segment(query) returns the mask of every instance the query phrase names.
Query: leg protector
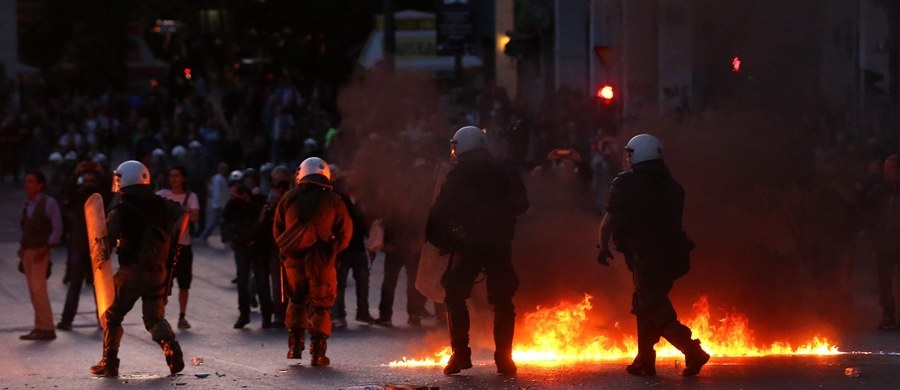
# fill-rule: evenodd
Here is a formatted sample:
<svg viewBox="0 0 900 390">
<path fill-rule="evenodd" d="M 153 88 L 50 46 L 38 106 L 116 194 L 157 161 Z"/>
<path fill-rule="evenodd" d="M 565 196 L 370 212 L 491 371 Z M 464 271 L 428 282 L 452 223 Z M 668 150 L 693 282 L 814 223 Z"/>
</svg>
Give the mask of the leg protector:
<svg viewBox="0 0 900 390">
<path fill-rule="evenodd" d="M 302 328 L 295 329 L 288 329 L 288 345 L 289 349 L 287 355 L 287 359 L 301 359 L 302 352 L 305 347 L 305 330 Z"/>
<path fill-rule="evenodd" d="M 451 346 L 454 350 L 468 348 L 469 340 L 470 319 L 468 310 L 464 299 L 451 299 L 448 297 L 446 303 L 448 323 L 451 340 Z"/>
<path fill-rule="evenodd" d="M 514 336 L 515 324 L 515 313 L 511 304 L 507 305 L 499 305 L 495 307 L 494 320 L 494 333 L 495 349 L 494 358 L 498 373 L 505 375 L 516 375 L 517 368 L 512 358 L 512 345 Z"/>
<path fill-rule="evenodd" d="M 168 366 L 172 375 L 179 373 L 184 369 L 185 365 L 183 359 L 183 354 L 179 344 L 173 338 L 168 340 L 163 340 L 158 342 L 163 351 Z"/>
<path fill-rule="evenodd" d="M 120 341 L 123 335 L 123 328 L 120 326 L 108 326 L 104 331 L 104 346 L 102 359 L 95 365 L 90 368 L 90 374 L 108 377 L 118 377 L 119 358 L 117 357 Z"/>
<path fill-rule="evenodd" d="M 311 334 L 311 347 L 310 345 L 311 363 L 312 366 L 328 366 L 330 363 L 330 359 L 326 356 L 327 344 L 327 338 L 324 334 L 316 333 Z"/>
</svg>

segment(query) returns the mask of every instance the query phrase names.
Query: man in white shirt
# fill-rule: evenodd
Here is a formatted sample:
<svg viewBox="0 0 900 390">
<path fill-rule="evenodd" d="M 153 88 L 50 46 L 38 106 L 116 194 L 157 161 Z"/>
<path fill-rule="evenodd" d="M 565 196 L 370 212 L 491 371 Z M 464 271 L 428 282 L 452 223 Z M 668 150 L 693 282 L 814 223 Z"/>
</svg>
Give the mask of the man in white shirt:
<svg viewBox="0 0 900 390">
<path fill-rule="evenodd" d="M 170 253 L 169 264 L 174 260 L 170 256 L 178 256 L 175 263 L 174 275 L 179 287 L 179 309 L 180 307 L 178 329 L 187 329 L 191 327 L 185 316 L 192 276 L 192 268 L 193 254 L 191 244 L 191 235 L 187 232 L 183 232 L 179 238 L 176 247 Z M 185 184 L 187 176 L 184 166 L 173 166 L 168 170 L 169 188 L 157 191 L 157 195 L 180 204 L 184 210 L 190 222 L 197 222 L 199 218 L 200 207 L 197 195 L 186 189 Z"/>
</svg>

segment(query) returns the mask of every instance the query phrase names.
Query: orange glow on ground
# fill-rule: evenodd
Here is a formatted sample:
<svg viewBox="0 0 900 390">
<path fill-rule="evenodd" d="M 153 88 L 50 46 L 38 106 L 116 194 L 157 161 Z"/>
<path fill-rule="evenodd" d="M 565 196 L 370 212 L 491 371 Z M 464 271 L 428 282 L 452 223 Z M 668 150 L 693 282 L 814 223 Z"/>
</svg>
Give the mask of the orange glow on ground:
<svg viewBox="0 0 900 390">
<path fill-rule="evenodd" d="M 612 337 L 588 326 L 592 296 L 585 294 L 584 300 L 576 303 L 562 302 L 550 308 L 537 307 L 535 311 L 524 315 L 517 327 L 517 338 L 512 357 L 518 364 L 540 366 L 557 366 L 583 362 L 593 362 L 609 360 L 631 359 L 637 352 L 637 343 L 632 331 L 626 336 Z M 700 338 L 704 349 L 712 355 L 722 357 L 753 357 L 777 355 L 833 355 L 841 353 L 828 338 L 815 335 L 802 344 L 794 346 L 785 342 L 775 342 L 768 345 L 757 343 L 745 315 L 735 312 L 727 312 L 723 318 L 711 319 L 707 296 L 702 296 L 693 306 L 692 312 L 685 324 L 692 329 L 694 338 Z M 448 346 L 431 356 L 420 359 L 410 359 L 404 356 L 401 360 L 390 362 L 389 366 L 407 367 L 444 366 L 452 353 Z M 682 357 L 681 353 L 665 341 L 661 341 L 656 347 L 658 357 Z"/>
</svg>

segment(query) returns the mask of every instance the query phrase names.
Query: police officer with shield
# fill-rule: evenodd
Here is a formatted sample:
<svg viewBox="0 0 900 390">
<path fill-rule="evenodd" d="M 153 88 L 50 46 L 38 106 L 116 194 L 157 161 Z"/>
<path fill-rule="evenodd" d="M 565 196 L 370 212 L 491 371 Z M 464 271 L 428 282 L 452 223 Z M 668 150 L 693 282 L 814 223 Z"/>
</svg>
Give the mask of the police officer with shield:
<svg viewBox="0 0 900 390">
<path fill-rule="evenodd" d="M 164 318 L 170 280 L 167 262 L 174 226 L 184 215 L 184 210 L 180 205 L 154 194 L 150 184 L 151 178 L 149 170 L 140 162 L 132 160 L 121 163 L 114 172 L 113 191 L 120 193 L 121 201 L 113 207 L 107 218 L 107 231 L 110 244 L 116 246 L 120 267 L 114 276 L 115 298 L 103 316 L 104 327 L 102 359 L 90 369 L 91 374 L 109 377 L 118 377 L 118 351 L 123 332 L 122 323 L 125 316 L 140 298 L 142 302 L 142 314 L 145 327 L 162 349 L 171 374 L 176 374 L 184 369 L 183 355 L 169 322 Z"/>
</svg>

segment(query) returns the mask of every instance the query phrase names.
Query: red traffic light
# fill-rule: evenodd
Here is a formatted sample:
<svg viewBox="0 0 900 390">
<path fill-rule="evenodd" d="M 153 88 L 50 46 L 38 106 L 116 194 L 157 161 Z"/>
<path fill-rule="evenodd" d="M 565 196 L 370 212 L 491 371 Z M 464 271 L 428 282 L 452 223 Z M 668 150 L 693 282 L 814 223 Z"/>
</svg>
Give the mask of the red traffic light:
<svg viewBox="0 0 900 390">
<path fill-rule="evenodd" d="M 615 92 L 613 87 L 609 85 L 604 85 L 599 89 L 597 91 L 596 96 L 601 99 L 604 103 L 608 104 L 612 102 L 612 101 L 615 96 Z"/>
</svg>

